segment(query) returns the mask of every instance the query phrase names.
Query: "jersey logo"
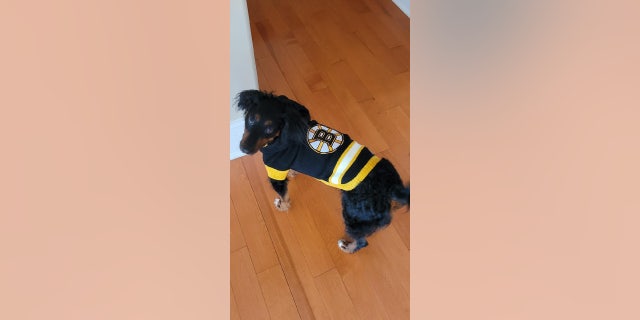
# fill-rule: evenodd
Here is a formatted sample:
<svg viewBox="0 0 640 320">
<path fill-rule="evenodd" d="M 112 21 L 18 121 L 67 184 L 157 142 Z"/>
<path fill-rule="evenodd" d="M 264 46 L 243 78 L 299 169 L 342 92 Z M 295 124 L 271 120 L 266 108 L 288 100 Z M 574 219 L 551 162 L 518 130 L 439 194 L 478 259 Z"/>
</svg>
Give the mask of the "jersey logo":
<svg viewBox="0 0 640 320">
<path fill-rule="evenodd" d="M 341 133 L 333 129 L 320 124 L 317 124 L 308 130 L 308 143 L 311 148 L 316 152 L 322 154 L 326 154 L 331 153 L 337 150 L 340 145 L 344 142 L 344 137 Z"/>
</svg>

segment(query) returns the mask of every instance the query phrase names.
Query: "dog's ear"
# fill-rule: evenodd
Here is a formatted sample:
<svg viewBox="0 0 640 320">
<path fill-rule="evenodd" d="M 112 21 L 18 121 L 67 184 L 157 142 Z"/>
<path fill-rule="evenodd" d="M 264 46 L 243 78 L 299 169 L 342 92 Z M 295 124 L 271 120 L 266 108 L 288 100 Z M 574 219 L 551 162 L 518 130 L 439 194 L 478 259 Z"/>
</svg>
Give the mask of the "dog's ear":
<svg viewBox="0 0 640 320">
<path fill-rule="evenodd" d="M 283 127 L 282 131 L 283 136 L 286 136 L 289 140 L 306 141 L 307 136 L 307 132 L 309 128 L 310 116 L 308 109 L 296 102 L 284 96 L 279 96 L 278 98 L 284 107 L 283 112 L 284 127 Z"/>
<path fill-rule="evenodd" d="M 308 122 L 310 121 L 310 114 L 308 109 L 302 105 L 295 101 L 290 99 L 283 95 L 278 96 L 278 98 L 283 104 L 287 106 L 287 109 L 293 108 L 295 110 Z"/>
<path fill-rule="evenodd" d="M 289 109 L 283 114 L 284 122 L 284 126 L 282 130 L 282 135 L 287 137 L 289 140 L 306 141 L 307 136 L 307 132 L 309 128 L 309 121 L 298 112 L 294 110 Z"/>
<path fill-rule="evenodd" d="M 242 111 L 246 114 L 256 107 L 260 101 L 264 99 L 268 95 L 263 92 L 259 90 L 246 90 L 240 92 L 236 97 L 235 101 L 238 109 Z"/>
</svg>

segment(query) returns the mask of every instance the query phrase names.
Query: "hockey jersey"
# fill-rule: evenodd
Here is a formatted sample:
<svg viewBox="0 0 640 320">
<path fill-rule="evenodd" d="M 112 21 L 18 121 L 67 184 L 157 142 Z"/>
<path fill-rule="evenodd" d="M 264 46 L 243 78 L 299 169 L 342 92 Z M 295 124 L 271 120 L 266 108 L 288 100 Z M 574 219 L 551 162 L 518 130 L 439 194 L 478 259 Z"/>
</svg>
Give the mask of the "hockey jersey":
<svg viewBox="0 0 640 320">
<path fill-rule="evenodd" d="M 353 140 L 346 134 L 341 133 L 336 130 L 313 121 L 307 133 L 306 143 L 289 144 L 279 139 L 261 149 L 268 176 L 276 180 L 285 180 L 290 169 L 308 175 L 321 181 L 328 185 L 344 190 L 352 190 L 365 178 L 380 160 L 377 156 L 373 155 L 369 149 Z"/>
</svg>

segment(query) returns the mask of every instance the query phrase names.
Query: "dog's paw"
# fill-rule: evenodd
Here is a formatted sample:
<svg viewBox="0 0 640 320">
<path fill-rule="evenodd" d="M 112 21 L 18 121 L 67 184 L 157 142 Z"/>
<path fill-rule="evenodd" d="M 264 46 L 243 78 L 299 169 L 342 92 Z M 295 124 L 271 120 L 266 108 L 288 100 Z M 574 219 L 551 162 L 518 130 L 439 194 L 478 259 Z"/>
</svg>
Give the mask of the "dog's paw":
<svg viewBox="0 0 640 320">
<path fill-rule="evenodd" d="M 369 245 L 365 238 L 358 241 L 355 241 L 349 242 L 341 238 L 338 242 L 338 246 L 343 252 L 352 254 Z"/>
<path fill-rule="evenodd" d="M 291 206 L 290 201 L 284 201 L 280 198 L 276 198 L 274 201 L 274 204 L 277 210 L 282 211 L 287 211 L 290 207 Z"/>
<path fill-rule="evenodd" d="M 347 240 L 341 239 L 338 242 L 338 246 L 343 252 L 348 253 L 354 253 L 356 250 L 356 245 L 357 247 L 356 241 L 350 242 L 345 241 Z"/>
</svg>

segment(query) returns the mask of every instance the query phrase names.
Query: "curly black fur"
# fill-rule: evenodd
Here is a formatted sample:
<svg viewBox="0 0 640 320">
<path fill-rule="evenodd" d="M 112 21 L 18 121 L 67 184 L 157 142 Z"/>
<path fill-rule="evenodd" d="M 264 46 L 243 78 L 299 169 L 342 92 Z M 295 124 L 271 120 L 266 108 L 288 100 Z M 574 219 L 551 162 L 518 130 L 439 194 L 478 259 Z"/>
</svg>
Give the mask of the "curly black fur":
<svg viewBox="0 0 640 320">
<path fill-rule="evenodd" d="M 348 249 L 346 245 L 340 244 L 342 249 L 349 252 L 354 252 L 368 245 L 366 238 L 376 231 L 389 225 L 391 221 L 392 201 L 408 206 L 410 202 L 410 188 L 404 185 L 398 173 L 392 164 L 386 159 L 382 158 L 365 179 L 355 189 L 348 191 L 342 191 L 342 212 L 347 234 L 353 241 Z M 236 100 L 239 109 L 245 112 L 245 133 L 240 144 L 242 150 L 247 153 L 253 153 L 276 139 L 282 139 L 292 144 L 299 143 L 306 143 L 306 136 L 310 121 L 309 111 L 302 105 L 282 95 L 278 96 L 271 93 L 255 90 L 248 90 L 240 93 Z M 273 188 L 283 200 L 288 201 L 287 187 L 288 179 L 281 181 L 270 179 Z"/>
<path fill-rule="evenodd" d="M 365 247 L 367 243 L 365 239 L 379 229 L 383 228 L 390 224 L 391 220 L 391 200 L 396 201 L 402 205 L 409 205 L 409 188 L 404 186 L 399 175 L 393 166 L 388 160 L 383 158 L 365 179 L 357 187 L 350 191 L 342 191 L 343 218 L 346 226 L 346 233 L 355 240 L 361 242 Z"/>
</svg>

